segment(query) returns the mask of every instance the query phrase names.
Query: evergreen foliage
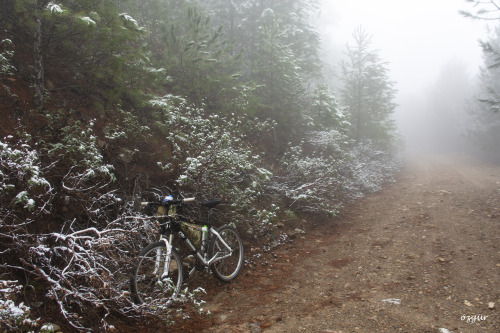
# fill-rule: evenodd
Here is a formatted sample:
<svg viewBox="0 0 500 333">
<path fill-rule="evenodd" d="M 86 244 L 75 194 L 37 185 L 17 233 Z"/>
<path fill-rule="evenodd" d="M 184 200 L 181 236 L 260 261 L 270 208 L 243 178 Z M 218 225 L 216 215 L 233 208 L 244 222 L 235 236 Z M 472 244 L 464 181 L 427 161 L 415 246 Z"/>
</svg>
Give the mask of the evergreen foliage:
<svg viewBox="0 0 500 333">
<path fill-rule="evenodd" d="M 488 20 L 496 20 L 500 19 L 500 4 L 498 0 L 464 0 L 471 4 L 474 10 L 461 10 L 460 13 L 466 17 L 473 19 Z"/>
<path fill-rule="evenodd" d="M 13 46 L 13 42 L 9 39 L 0 40 L 0 98 L 3 97 L 3 94 L 11 95 L 9 86 L 4 83 L 5 79 L 10 76 L 13 75 L 16 69 L 12 64 L 12 59 L 14 55 Z"/>
<path fill-rule="evenodd" d="M 479 90 L 476 102 L 470 107 L 469 135 L 475 144 L 479 145 L 487 156 L 497 160 L 500 159 L 500 154 L 498 150 L 498 142 L 500 142 L 500 62 L 499 58 L 500 42 L 500 26 L 497 26 L 487 41 L 482 41 L 483 51 L 484 66 L 481 70 L 479 77 Z"/>
<path fill-rule="evenodd" d="M 335 129 L 344 133 L 347 134 L 347 130 L 350 126 L 347 113 L 345 107 L 341 107 L 335 95 L 332 94 L 327 84 L 321 84 L 316 87 L 311 96 L 309 116 L 311 120 L 311 124 L 313 128 L 322 130 Z"/>
<path fill-rule="evenodd" d="M 371 48 L 371 37 L 362 27 L 358 27 L 353 34 L 354 46 L 346 45 L 347 61 L 342 63 L 342 67 L 344 86 L 342 90 L 342 101 L 347 106 L 350 116 L 352 138 L 358 143 L 364 140 L 385 141 L 390 141 L 394 133 L 395 126 L 394 121 L 391 117 L 396 106 L 394 102 L 395 92 L 394 83 L 389 80 L 387 65 L 378 55 L 378 51 Z"/>
<path fill-rule="evenodd" d="M 11 63 L 14 53 L 11 48 L 12 46 L 12 41 L 9 39 L 4 39 L 0 41 L 0 51 L 1 49 L 0 58 L 0 74 L 2 77 L 5 76 L 12 74 L 15 69 L 15 68 Z"/>
<path fill-rule="evenodd" d="M 81 95 L 92 96 L 91 103 L 94 108 L 119 102 L 124 98 L 134 98 L 142 84 L 142 78 L 146 77 L 142 50 L 136 42 L 143 31 L 129 14 L 119 13 L 114 0 L 95 0 L 80 2 L 62 0 L 57 2 L 47 1 L 17 1 L 3 0 L 2 11 L 5 26 L 12 30 L 14 44 L 29 48 L 33 46 L 35 50 L 32 54 L 35 66 L 35 84 L 40 90 L 36 93 L 47 96 L 48 102 L 60 106 L 69 102 L 67 95 L 72 95 L 76 98 Z M 66 92 L 63 98 L 62 91 Z"/>
</svg>

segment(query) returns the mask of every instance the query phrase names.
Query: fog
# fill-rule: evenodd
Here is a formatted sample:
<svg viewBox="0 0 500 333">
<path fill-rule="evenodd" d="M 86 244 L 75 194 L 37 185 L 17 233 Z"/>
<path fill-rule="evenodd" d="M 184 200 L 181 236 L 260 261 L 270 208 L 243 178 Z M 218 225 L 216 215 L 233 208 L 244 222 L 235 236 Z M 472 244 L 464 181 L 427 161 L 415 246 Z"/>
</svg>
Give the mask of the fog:
<svg viewBox="0 0 500 333">
<path fill-rule="evenodd" d="M 376 1 L 366 0 L 322 0 L 322 8 L 319 20 L 324 44 L 324 56 L 331 65 L 340 60 L 346 43 L 350 41 L 352 33 L 357 26 L 363 26 L 372 37 L 372 46 L 380 51 L 380 55 L 388 64 L 392 80 L 396 82 L 398 108 L 395 113 L 398 125 L 407 142 L 407 147 L 411 150 L 446 152 L 463 152 L 471 150 L 469 142 L 464 136 L 467 123 L 466 105 L 474 98 L 475 81 L 482 63 L 482 53 L 478 40 L 487 37 L 486 21 L 476 21 L 466 18 L 459 14 L 459 10 L 471 10 L 470 4 L 463 0 L 428 0 L 412 1 L 380 0 Z M 333 64 L 332 71 L 336 70 Z"/>
</svg>

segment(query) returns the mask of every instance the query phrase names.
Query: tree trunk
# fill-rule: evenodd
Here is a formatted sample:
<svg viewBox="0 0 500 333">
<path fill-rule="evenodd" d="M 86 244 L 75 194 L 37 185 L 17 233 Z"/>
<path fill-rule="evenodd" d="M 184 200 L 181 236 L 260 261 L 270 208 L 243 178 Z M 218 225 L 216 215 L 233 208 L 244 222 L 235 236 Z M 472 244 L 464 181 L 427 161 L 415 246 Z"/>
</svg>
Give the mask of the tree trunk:
<svg viewBox="0 0 500 333">
<path fill-rule="evenodd" d="M 34 48 L 34 54 L 35 86 L 35 105 L 40 112 L 44 107 L 45 88 L 44 85 L 44 70 L 43 66 L 42 45 L 42 26 L 41 19 L 37 17 L 36 22 L 36 26 Z"/>
<path fill-rule="evenodd" d="M 42 21 L 38 14 L 43 8 L 45 4 L 45 1 L 37 1 L 37 5 L 35 17 L 36 21 L 35 33 L 34 38 L 34 62 L 35 80 L 34 84 L 35 94 L 35 106 L 39 111 L 43 110 L 45 102 L 45 88 L 44 83 L 45 79 L 44 74 L 43 60 L 42 47 Z"/>
</svg>

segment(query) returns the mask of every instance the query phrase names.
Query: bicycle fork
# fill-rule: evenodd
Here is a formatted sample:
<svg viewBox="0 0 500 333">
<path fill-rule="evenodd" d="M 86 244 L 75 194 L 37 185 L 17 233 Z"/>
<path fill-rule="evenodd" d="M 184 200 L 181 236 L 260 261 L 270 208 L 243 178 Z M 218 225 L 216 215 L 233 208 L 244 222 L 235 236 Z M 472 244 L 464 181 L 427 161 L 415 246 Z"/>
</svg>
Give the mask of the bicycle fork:
<svg viewBox="0 0 500 333">
<path fill-rule="evenodd" d="M 163 272 L 160 278 L 162 280 L 168 276 L 172 250 L 173 234 L 169 234 L 169 240 L 168 240 L 162 236 L 161 236 L 160 240 L 164 242 L 166 247 L 166 250 L 164 266 Z M 161 249 L 157 249 L 156 257 L 154 275 L 158 274 L 159 272 L 161 261 Z"/>
</svg>

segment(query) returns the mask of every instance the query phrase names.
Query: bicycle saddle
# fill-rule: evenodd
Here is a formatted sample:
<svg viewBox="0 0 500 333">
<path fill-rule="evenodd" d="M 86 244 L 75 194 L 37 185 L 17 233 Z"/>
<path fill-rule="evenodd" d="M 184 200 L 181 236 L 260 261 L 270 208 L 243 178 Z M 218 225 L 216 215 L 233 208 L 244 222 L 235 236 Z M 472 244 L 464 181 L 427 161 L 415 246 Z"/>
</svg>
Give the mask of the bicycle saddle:
<svg viewBox="0 0 500 333">
<path fill-rule="evenodd" d="M 213 208 L 218 205 L 221 201 L 221 199 L 212 199 L 206 202 L 200 203 L 200 205 L 201 205 L 208 208 Z"/>
</svg>

